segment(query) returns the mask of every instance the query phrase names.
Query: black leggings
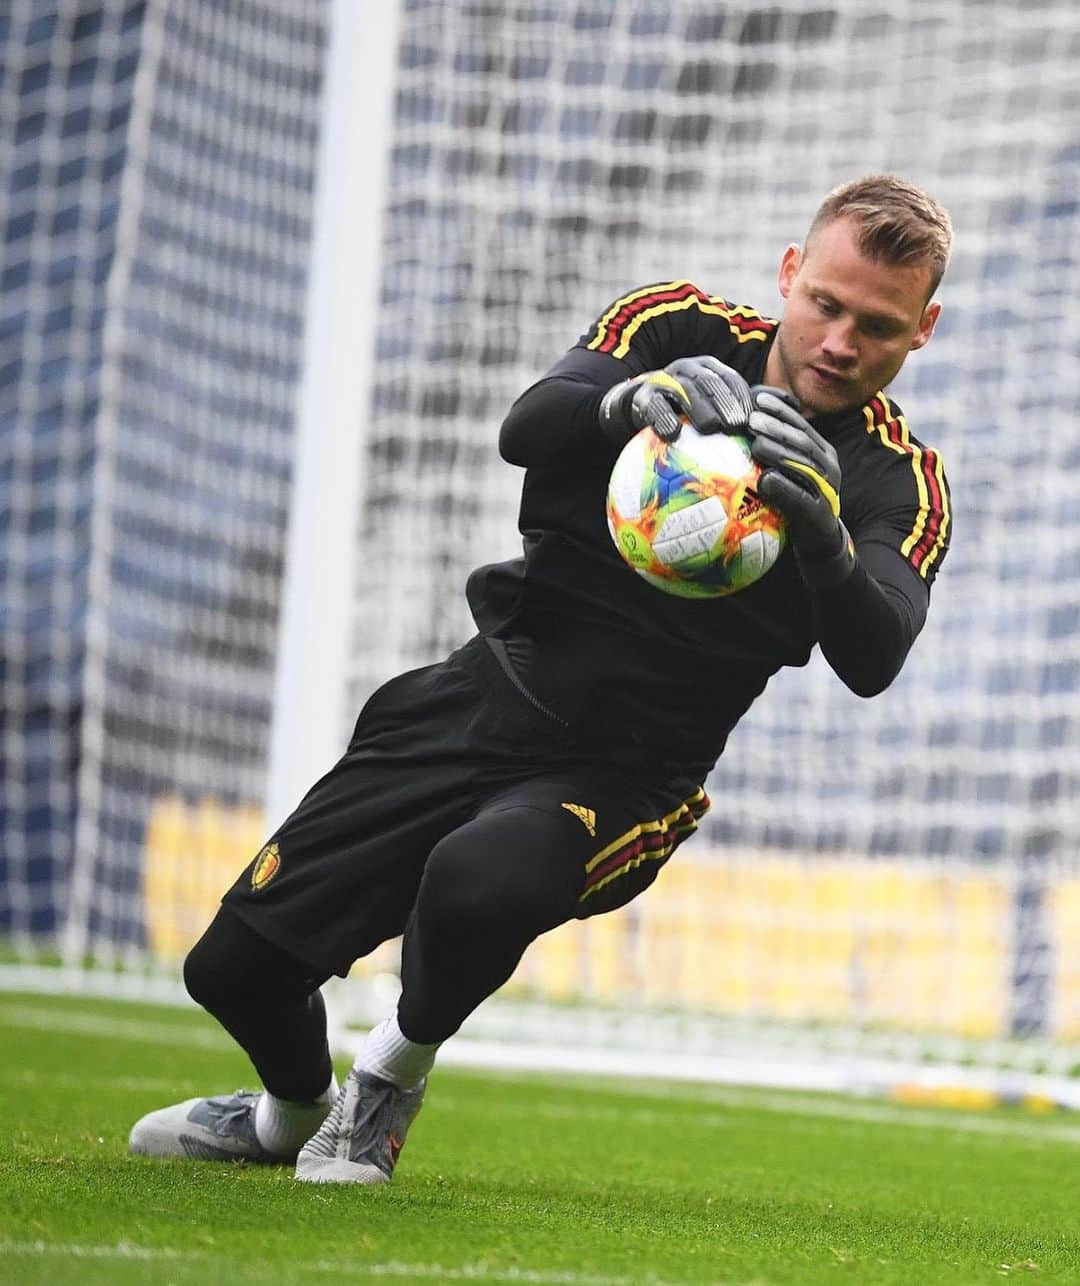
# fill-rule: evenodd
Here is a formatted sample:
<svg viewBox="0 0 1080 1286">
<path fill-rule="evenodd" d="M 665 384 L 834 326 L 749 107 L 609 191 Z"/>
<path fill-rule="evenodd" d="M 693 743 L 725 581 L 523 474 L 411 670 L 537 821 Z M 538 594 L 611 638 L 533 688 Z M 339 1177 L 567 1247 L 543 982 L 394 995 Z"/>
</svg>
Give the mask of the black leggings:
<svg viewBox="0 0 1080 1286">
<path fill-rule="evenodd" d="M 397 1012 L 402 1033 L 420 1043 L 436 1043 L 453 1034 L 480 1003 L 510 979 L 528 945 L 538 936 L 575 916 L 582 879 L 581 868 L 571 853 L 553 861 L 551 834 L 544 815 L 521 806 L 483 814 L 441 840 L 430 853 L 403 939 L 402 994 Z M 523 825 L 523 818 L 535 820 L 536 826 Z"/>
<path fill-rule="evenodd" d="M 224 906 L 185 959 L 184 978 L 190 996 L 212 1014 L 247 1053 L 265 1087 L 279 1098 L 295 1101 L 311 1101 L 326 1090 L 333 1072 L 327 1040 L 325 1008 L 319 988 L 325 977 L 314 976 L 309 967 L 259 935 Z"/>
<path fill-rule="evenodd" d="M 442 839 L 430 853 L 404 934 L 399 1024 L 406 1037 L 424 1044 L 444 1041 L 483 1000 L 509 979 L 530 941 L 575 915 L 582 873 L 578 862 L 552 863 L 546 828 L 523 826 L 521 807 L 485 813 Z M 324 1007 L 318 989 L 327 977 L 264 938 L 225 905 L 185 961 L 185 981 L 191 996 L 218 1020 L 248 1054 L 266 1088 L 283 1099 L 310 1100 L 324 1090 L 331 1076 Z"/>
</svg>

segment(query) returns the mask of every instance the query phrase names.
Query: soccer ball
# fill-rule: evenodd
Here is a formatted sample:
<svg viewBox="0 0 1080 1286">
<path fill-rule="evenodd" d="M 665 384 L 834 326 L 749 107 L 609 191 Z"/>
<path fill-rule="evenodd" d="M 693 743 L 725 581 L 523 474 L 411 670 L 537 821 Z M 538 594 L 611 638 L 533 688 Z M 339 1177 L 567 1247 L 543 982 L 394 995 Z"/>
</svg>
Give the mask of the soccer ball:
<svg viewBox="0 0 1080 1286">
<path fill-rule="evenodd" d="M 703 435 L 686 422 L 676 440 L 666 443 L 647 426 L 627 443 L 614 465 L 608 490 L 607 517 L 611 537 L 624 560 L 649 583 L 670 594 L 696 598 L 713 598 L 737 592 L 756 581 L 772 567 L 785 545 L 784 520 L 760 500 L 756 488 L 761 471 L 744 436 L 721 433 Z"/>
</svg>

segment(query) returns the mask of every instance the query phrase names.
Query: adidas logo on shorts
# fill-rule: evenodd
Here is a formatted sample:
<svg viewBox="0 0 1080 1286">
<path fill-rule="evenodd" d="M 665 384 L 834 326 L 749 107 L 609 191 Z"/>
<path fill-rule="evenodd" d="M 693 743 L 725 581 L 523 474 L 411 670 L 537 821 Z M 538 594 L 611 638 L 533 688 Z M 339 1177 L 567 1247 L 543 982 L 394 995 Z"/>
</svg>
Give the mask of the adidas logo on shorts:
<svg viewBox="0 0 1080 1286">
<path fill-rule="evenodd" d="M 580 820 L 586 828 L 591 838 L 596 836 L 596 816 L 595 811 L 579 804 L 567 802 L 563 802 L 561 806 Z"/>
</svg>

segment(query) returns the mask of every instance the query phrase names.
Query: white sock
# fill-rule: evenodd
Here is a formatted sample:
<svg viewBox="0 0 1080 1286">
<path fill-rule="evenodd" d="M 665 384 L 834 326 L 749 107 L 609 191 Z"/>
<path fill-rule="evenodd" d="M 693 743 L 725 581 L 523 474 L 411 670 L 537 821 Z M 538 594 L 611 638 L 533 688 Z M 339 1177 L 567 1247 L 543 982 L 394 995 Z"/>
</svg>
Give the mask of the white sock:
<svg viewBox="0 0 1080 1286">
<path fill-rule="evenodd" d="M 267 1151 L 286 1157 L 292 1157 L 318 1130 L 337 1097 L 339 1086 L 333 1074 L 326 1090 L 314 1102 L 297 1102 L 280 1099 L 264 1089 L 255 1107 L 254 1124 L 256 1138 Z"/>
<path fill-rule="evenodd" d="M 357 1057 L 355 1065 L 363 1070 L 392 1083 L 402 1089 L 411 1089 L 420 1083 L 433 1066 L 440 1043 L 420 1044 L 410 1040 L 401 1033 L 395 1012 L 370 1032 Z"/>
</svg>

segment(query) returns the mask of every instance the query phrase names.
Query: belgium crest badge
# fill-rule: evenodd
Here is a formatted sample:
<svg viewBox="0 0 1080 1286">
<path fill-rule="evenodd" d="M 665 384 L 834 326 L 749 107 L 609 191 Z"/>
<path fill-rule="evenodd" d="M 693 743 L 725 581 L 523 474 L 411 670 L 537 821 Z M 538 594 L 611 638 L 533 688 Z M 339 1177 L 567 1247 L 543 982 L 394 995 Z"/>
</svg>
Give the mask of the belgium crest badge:
<svg viewBox="0 0 1080 1286">
<path fill-rule="evenodd" d="M 262 849 L 255 862 L 252 870 L 251 885 L 253 889 L 260 890 L 266 886 L 276 874 L 281 866 L 278 844 L 274 843 L 268 845 Z"/>
</svg>

